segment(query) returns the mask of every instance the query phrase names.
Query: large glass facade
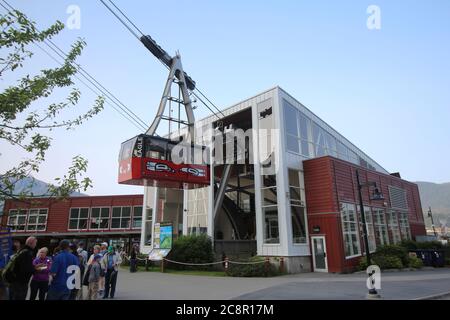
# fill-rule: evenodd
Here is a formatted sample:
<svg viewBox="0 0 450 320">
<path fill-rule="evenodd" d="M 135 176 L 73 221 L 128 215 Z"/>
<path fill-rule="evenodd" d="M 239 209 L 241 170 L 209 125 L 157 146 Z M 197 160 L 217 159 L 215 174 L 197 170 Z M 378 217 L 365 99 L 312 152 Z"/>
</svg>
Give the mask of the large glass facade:
<svg viewBox="0 0 450 320">
<path fill-rule="evenodd" d="M 329 155 L 345 160 L 372 170 L 377 170 L 381 172 L 388 173 L 372 160 L 357 149 L 331 129 L 322 127 L 320 121 L 310 118 L 289 102 L 283 99 L 283 107 L 286 142 L 286 148 L 289 152 L 311 158 Z"/>
</svg>

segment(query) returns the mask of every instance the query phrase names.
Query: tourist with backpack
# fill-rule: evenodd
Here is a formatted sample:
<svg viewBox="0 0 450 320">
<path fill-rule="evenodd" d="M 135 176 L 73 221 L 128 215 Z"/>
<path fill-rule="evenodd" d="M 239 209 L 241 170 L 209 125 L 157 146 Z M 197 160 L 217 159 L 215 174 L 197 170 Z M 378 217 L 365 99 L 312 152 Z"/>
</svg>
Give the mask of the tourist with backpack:
<svg viewBox="0 0 450 320">
<path fill-rule="evenodd" d="M 28 292 L 28 283 L 35 270 L 33 265 L 34 251 L 38 240 L 34 237 L 28 237 L 24 247 L 16 254 L 9 261 L 2 273 L 3 280 L 8 284 L 10 290 L 10 300 L 25 300 Z"/>
<path fill-rule="evenodd" d="M 71 273 L 69 268 L 76 270 L 78 268 L 79 272 L 79 260 L 70 250 L 70 242 L 67 240 L 62 240 L 59 245 L 60 249 L 59 253 L 55 257 L 52 264 L 50 271 L 52 278 L 47 296 L 47 300 L 69 300 L 70 294 L 73 288 L 69 288 L 68 283 L 68 279 L 74 274 Z M 79 277 L 79 274 L 75 275 Z"/>
<path fill-rule="evenodd" d="M 85 282 L 87 282 L 88 286 L 88 294 L 87 299 L 90 300 L 97 300 L 99 287 L 98 286 L 101 273 L 101 267 L 99 262 L 101 258 L 102 258 L 100 254 L 95 254 L 95 255 L 92 262 L 88 267 L 85 278 Z"/>
<path fill-rule="evenodd" d="M 33 261 L 33 265 L 35 269 L 30 285 L 30 300 L 35 300 L 38 293 L 39 293 L 39 300 L 41 301 L 45 300 L 46 293 L 48 292 L 49 279 L 49 275 L 52 261 L 48 256 L 47 258 L 48 250 L 45 246 L 38 251 L 37 257 Z"/>
</svg>

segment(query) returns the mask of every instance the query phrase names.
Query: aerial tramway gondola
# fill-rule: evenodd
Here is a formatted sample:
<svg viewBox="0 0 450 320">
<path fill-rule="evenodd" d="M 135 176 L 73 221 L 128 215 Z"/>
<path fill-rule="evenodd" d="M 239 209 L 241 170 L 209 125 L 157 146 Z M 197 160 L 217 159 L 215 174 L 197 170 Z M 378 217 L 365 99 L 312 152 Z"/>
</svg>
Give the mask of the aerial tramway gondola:
<svg viewBox="0 0 450 320">
<path fill-rule="evenodd" d="M 122 143 L 119 156 L 119 167 L 118 182 L 121 184 L 142 185 L 181 189 L 185 188 L 189 189 L 203 187 L 210 184 L 210 176 L 209 167 L 203 160 L 199 163 L 195 163 L 193 155 L 208 153 L 206 147 L 184 142 L 176 141 L 156 135 L 156 130 L 161 120 L 174 121 L 187 126 L 190 135 L 195 121 L 191 102 L 188 90 L 193 91 L 196 83 L 183 71 L 179 54 L 172 57 L 165 51 L 149 36 L 142 36 L 140 40 L 148 50 L 152 52 L 162 63 L 169 67 L 170 71 L 156 117 L 146 133 L 138 135 Z M 184 106 L 187 117 L 187 121 L 164 116 L 164 111 L 168 101 L 177 103 Z M 183 156 L 186 161 L 182 163 L 174 162 L 172 158 L 172 151 L 177 145 L 187 153 Z M 178 84 L 182 97 L 177 98 L 171 97 L 171 87 L 173 83 Z"/>
</svg>

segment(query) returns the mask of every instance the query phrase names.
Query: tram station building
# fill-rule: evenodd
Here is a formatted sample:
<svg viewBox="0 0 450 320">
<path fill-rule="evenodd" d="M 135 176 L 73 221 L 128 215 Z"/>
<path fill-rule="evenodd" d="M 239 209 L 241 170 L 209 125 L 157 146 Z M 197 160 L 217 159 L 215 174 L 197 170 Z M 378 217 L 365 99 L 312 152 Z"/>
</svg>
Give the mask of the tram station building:
<svg viewBox="0 0 450 320">
<path fill-rule="evenodd" d="M 64 237 L 84 239 L 88 242 L 106 238 L 128 243 L 139 243 L 141 252 L 148 253 L 154 248 L 155 223 L 170 223 L 173 227 L 173 236 L 206 233 L 213 239 L 214 247 L 218 260 L 224 254 L 229 257 L 266 256 L 278 262 L 282 256 L 287 272 L 347 272 L 354 269 L 365 252 L 356 176 L 359 173 L 367 229 L 370 251 L 383 244 L 392 244 L 426 234 L 417 184 L 401 179 L 398 173 L 391 174 L 380 165 L 280 87 L 275 87 L 223 110 L 218 114 L 196 121 L 196 127 L 211 127 L 225 134 L 237 129 L 244 133 L 244 145 L 239 149 L 245 156 L 245 162 L 212 163 L 208 166 L 210 184 L 200 188 L 184 189 L 163 188 L 145 182 L 143 196 L 74 197 L 62 203 L 47 203 L 31 207 L 9 200 L 5 203 L 3 223 L 11 226 L 22 237 L 36 233 L 49 240 Z M 208 145 L 208 135 L 195 135 L 195 144 Z M 183 135 L 183 129 L 172 133 L 171 138 Z M 211 155 L 220 153 L 217 148 L 209 148 Z M 375 192 L 382 193 L 383 199 L 372 197 Z M 235 160 L 239 151 L 230 155 Z M 234 139 L 225 143 L 238 144 Z"/>
<path fill-rule="evenodd" d="M 221 111 L 220 115 L 213 115 L 196 122 L 196 127 L 212 127 L 223 132 L 234 129 L 254 132 L 244 149 L 253 149 L 253 163 L 227 165 L 210 164 L 210 185 L 203 188 L 184 190 L 169 189 L 147 186 L 144 192 L 144 221 L 142 225 L 141 250 L 148 253 L 152 248 L 152 229 L 155 222 L 172 222 L 175 234 L 206 233 L 213 238 L 217 255 L 238 256 L 254 254 L 274 258 L 282 257 L 289 272 L 323 271 L 328 272 L 347 272 L 354 268 L 365 251 L 362 236 L 361 220 L 355 174 L 359 172 L 361 183 L 375 182 L 377 190 L 383 194 L 385 200 L 371 200 L 374 188 L 370 186 L 362 189 L 368 232 L 370 251 L 375 250 L 378 245 L 397 242 L 426 234 L 417 185 L 401 179 L 399 174 L 391 174 L 380 165 L 280 87 L 275 87 Z M 200 145 L 207 145 L 207 134 L 195 136 L 195 142 Z M 183 132 L 174 132 L 175 137 Z"/>
</svg>

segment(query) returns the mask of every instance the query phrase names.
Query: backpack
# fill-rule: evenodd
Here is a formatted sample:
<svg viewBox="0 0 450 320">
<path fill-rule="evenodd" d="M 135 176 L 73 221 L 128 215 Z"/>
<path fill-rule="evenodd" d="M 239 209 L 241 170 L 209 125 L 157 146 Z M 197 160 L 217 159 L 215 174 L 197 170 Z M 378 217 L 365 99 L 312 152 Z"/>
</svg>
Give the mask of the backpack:
<svg viewBox="0 0 450 320">
<path fill-rule="evenodd" d="M 12 256 L 5 267 L 2 271 L 1 273 L 1 277 L 6 284 L 10 284 L 12 283 L 16 280 L 15 265 L 17 258 L 21 255 L 24 250 L 22 250 Z"/>
</svg>

